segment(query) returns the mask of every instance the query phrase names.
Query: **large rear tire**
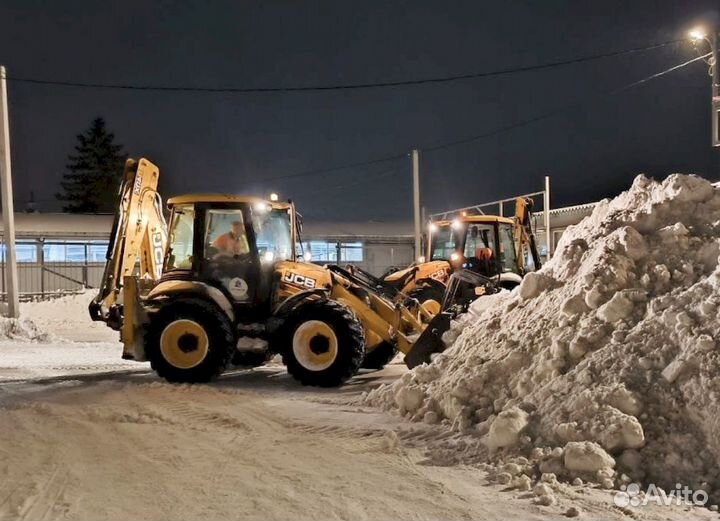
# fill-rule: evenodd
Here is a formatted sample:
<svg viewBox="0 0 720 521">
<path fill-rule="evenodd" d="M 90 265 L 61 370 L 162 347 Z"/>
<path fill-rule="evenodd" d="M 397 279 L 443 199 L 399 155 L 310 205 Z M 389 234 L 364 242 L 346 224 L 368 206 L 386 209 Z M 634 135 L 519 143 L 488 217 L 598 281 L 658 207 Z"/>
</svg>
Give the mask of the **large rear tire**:
<svg viewBox="0 0 720 521">
<path fill-rule="evenodd" d="M 353 312 L 343 304 L 330 300 L 315 300 L 303 303 L 289 313 L 279 331 L 277 340 L 282 356 L 283 362 L 290 374 L 304 385 L 327 387 L 339 386 L 357 373 L 365 356 L 365 339 L 362 325 Z"/>
<path fill-rule="evenodd" d="M 203 300 L 191 298 L 183 298 L 163 306 L 151 319 L 145 333 L 145 349 L 147 357 L 156 373 L 170 382 L 185 383 L 196 383 L 207 382 L 220 374 L 225 370 L 234 348 L 233 342 L 234 338 L 230 322 L 226 315 L 214 305 Z"/>
<path fill-rule="evenodd" d="M 367 369 L 379 370 L 383 368 L 394 359 L 398 352 L 396 346 L 388 342 L 383 342 L 370 352 L 367 352 L 361 367 Z"/>
</svg>

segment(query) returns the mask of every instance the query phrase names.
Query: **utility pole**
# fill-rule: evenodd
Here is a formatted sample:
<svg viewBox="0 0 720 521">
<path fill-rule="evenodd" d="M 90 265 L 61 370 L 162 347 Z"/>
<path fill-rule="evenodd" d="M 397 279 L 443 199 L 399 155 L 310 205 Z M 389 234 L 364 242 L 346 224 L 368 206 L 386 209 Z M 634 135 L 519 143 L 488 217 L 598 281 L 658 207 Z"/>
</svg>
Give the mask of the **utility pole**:
<svg viewBox="0 0 720 521">
<path fill-rule="evenodd" d="M 414 254 L 416 260 L 422 254 L 421 241 L 421 220 L 420 197 L 420 184 L 419 161 L 419 150 L 415 148 L 412 152 L 413 180 L 413 199 L 414 221 L 414 230 L 415 240 L 414 245 L 415 249 Z"/>
<path fill-rule="evenodd" d="M 714 27 L 709 39 L 712 54 L 711 59 L 712 83 L 712 113 L 713 147 L 720 147 L 720 70 L 719 72 L 720 63 L 718 59 L 718 28 Z"/>
<path fill-rule="evenodd" d="M 11 157 L 9 131 L 8 100 L 7 95 L 6 70 L 4 66 L 0 66 L 0 189 L 2 197 L 3 235 L 5 247 L 7 301 L 8 307 L 8 316 L 12 318 L 19 318 L 18 276 L 16 259 L 14 213 L 11 168 Z"/>
<path fill-rule="evenodd" d="M 690 31 L 688 35 L 698 53 L 703 56 L 707 53 L 701 47 L 704 41 L 710 46 L 710 57 L 706 61 L 710 68 L 711 84 L 711 109 L 712 131 L 712 147 L 720 147 L 720 72 L 718 68 L 720 65 L 718 58 L 718 40 L 720 28 L 714 25 L 708 33 L 704 27 L 697 27 Z"/>
<path fill-rule="evenodd" d="M 543 195 L 543 210 L 545 234 L 546 241 L 547 257 L 546 261 L 549 261 L 551 257 L 551 247 L 552 243 L 551 239 L 550 220 L 550 177 L 545 175 L 545 187 Z"/>
</svg>

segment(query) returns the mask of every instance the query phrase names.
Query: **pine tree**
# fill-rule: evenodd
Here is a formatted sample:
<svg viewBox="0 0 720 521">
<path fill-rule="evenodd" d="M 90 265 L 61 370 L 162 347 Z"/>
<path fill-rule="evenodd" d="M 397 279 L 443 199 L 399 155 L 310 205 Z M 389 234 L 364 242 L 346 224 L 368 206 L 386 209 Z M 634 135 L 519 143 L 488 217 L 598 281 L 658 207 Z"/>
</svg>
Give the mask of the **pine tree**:
<svg viewBox="0 0 720 521">
<path fill-rule="evenodd" d="M 97 117 L 86 132 L 77 136 L 78 143 L 75 147 L 76 153 L 68 156 L 68 163 L 61 182 L 62 192 L 55 196 L 64 203 L 63 211 L 75 213 L 111 213 L 115 211 L 118 184 L 122 178 L 123 166 L 127 156 L 120 145 L 114 143 L 114 134 L 107 131 L 104 118 Z"/>
</svg>

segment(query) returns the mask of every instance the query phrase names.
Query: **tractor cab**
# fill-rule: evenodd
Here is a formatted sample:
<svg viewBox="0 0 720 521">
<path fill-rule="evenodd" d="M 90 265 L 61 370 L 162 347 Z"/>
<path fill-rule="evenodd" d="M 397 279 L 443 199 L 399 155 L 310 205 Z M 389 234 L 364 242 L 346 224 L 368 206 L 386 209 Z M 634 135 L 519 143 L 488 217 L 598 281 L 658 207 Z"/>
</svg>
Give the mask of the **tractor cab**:
<svg viewBox="0 0 720 521">
<path fill-rule="evenodd" d="M 464 268 L 488 277 L 500 277 L 509 281 L 520 277 L 524 271 L 518 259 L 514 234 L 515 223 L 512 219 L 496 216 L 479 215 L 459 217 L 450 221 L 438 221 L 430 224 L 428 246 L 428 259 L 432 261 L 448 261 L 454 270 Z"/>
<path fill-rule="evenodd" d="M 272 202 L 252 197 L 220 195 L 193 195 L 171 198 L 168 202 L 171 212 L 167 247 L 161 281 L 200 281 L 221 291 L 237 311 L 247 316 L 247 312 L 267 314 L 272 304 L 272 281 L 274 268 L 279 261 L 295 261 L 295 213 L 291 203 Z"/>
</svg>

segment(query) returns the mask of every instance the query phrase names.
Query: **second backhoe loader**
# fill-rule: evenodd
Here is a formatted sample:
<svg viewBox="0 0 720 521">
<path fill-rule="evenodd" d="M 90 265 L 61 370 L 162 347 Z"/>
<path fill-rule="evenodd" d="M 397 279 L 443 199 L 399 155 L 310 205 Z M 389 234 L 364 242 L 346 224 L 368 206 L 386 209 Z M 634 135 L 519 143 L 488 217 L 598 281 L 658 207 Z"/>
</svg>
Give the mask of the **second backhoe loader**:
<svg viewBox="0 0 720 521">
<path fill-rule="evenodd" d="M 460 214 L 453 219 L 430 222 L 428 228 L 426 254 L 421 256 L 417 262 L 379 278 L 358 268 L 349 268 L 353 274 L 388 297 L 402 302 L 411 308 L 418 303 L 425 317 L 431 317 L 440 312 L 443 300 L 451 275 L 461 270 L 465 270 L 478 274 L 480 278 L 471 278 L 480 284 L 473 293 L 472 298 L 486 294 L 488 287 L 512 289 L 520 283 L 530 264 L 535 271 L 542 266 L 536 247 L 531 218 L 532 199 L 518 198 L 516 202 L 516 215 L 512 218 L 486 214 L 476 215 Z M 466 276 L 458 294 L 465 302 L 468 298 L 468 287 L 470 277 Z"/>
<path fill-rule="evenodd" d="M 205 382 L 220 374 L 230 362 L 258 365 L 274 354 L 280 354 L 289 373 L 305 385 L 339 386 L 363 367 L 380 368 L 401 351 L 410 366 L 429 361 L 431 353 L 443 350 L 439 329 L 423 323 L 419 316 L 338 266 L 319 266 L 296 259 L 299 228 L 294 204 L 243 196 L 199 194 L 170 198 L 170 226 L 166 230 L 156 190 L 159 170 L 145 158 L 136 162 L 128 159 L 114 234 L 108 250 L 107 266 L 101 290 L 90 306 L 91 316 L 122 332 L 123 358 L 149 362 L 157 374 L 173 382 Z"/>
</svg>

